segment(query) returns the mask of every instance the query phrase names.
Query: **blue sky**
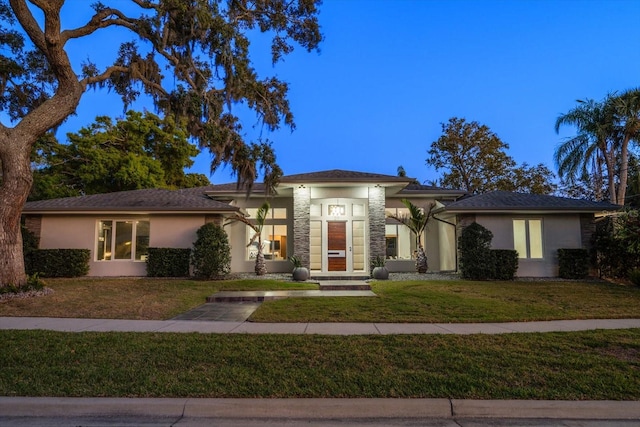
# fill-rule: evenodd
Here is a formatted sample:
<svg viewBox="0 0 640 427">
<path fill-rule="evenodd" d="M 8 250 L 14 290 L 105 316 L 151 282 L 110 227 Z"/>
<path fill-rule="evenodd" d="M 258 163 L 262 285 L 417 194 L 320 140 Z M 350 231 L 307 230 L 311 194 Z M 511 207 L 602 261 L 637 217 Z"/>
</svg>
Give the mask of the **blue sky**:
<svg viewBox="0 0 640 427">
<path fill-rule="evenodd" d="M 290 99 L 297 127 L 294 132 L 284 129 L 264 136 L 273 140 L 278 161 L 286 174 L 332 169 L 346 169 L 395 175 L 399 165 L 422 182 L 436 179 L 440 174 L 425 164 L 430 144 L 441 135 L 441 125 L 451 117 L 461 117 L 486 125 L 511 147 L 508 152 L 518 163 L 545 164 L 554 171 L 553 150 L 563 137 L 573 134 L 569 128 L 556 135 L 554 128 L 556 118 L 576 105 L 576 99 L 602 99 L 608 93 L 640 86 L 640 0 L 519 0 L 515 1 L 457 0 L 325 0 L 321 8 L 320 21 L 325 38 L 319 54 L 298 49 L 273 68 L 268 56 L 255 52 L 252 57 L 261 76 L 276 75 L 290 84 Z M 89 93 L 83 99 L 76 115 L 61 128 L 61 132 L 75 131 L 91 123 L 96 115 L 121 116 L 122 106 L 104 92 Z M 202 153 L 191 171 L 209 174 L 209 153 Z M 209 177 L 213 183 L 231 182 L 230 169 L 226 168 Z M 252 116 L 244 124 L 249 138 L 260 132 Z M 79 48 L 73 55 L 88 55 Z"/>
</svg>

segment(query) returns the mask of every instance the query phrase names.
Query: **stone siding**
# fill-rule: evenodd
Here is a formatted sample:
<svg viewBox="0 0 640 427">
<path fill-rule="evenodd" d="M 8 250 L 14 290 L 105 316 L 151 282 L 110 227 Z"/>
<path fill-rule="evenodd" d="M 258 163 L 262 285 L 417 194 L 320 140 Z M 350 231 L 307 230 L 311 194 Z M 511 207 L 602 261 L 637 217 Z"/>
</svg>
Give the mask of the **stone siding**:
<svg viewBox="0 0 640 427">
<path fill-rule="evenodd" d="M 293 197 L 293 213 L 294 217 L 293 228 L 293 254 L 299 258 L 303 266 L 310 268 L 310 212 L 311 196 L 310 189 L 304 186 L 294 188 Z"/>
<path fill-rule="evenodd" d="M 42 215 L 29 215 L 24 217 L 24 222 L 25 228 L 35 235 L 38 242 L 40 241 L 42 226 Z"/>
<path fill-rule="evenodd" d="M 386 252 L 385 225 L 385 199 L 386 193 L 384 187 L 370 187 L 369 190 L 368 207 L 369 223 L 369 230 L 370 258 L 374 258 L 378 256 L 385 258 Z"/>
</svg>

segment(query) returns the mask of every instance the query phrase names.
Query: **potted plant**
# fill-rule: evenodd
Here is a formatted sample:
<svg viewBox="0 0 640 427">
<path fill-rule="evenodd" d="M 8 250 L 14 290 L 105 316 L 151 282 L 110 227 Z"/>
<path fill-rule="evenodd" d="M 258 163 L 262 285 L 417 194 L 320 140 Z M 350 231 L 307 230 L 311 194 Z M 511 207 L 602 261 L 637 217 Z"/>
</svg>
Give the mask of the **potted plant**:
<svg viewBox="0 0 640 427">
<path fill-rule="evenodd" d="M 387 280 L 389 277 L 389 273 L 387 268 L 385 264 L 386 262 L 384 258 L 379 255 L 371 259 L 371 269 L 372 267 L 371 274 L 373 279 L 380 280 Z"/>
<path fill-rule="evenodd" d="M 296 255 L 289 257 L 289 261 L 292 263 L 294 268 L 292 272 L 292 276 L 294 281 L 306 281 L 309 277 L 309 270 L 303 266 L 301 261 Z"/>
</svg>

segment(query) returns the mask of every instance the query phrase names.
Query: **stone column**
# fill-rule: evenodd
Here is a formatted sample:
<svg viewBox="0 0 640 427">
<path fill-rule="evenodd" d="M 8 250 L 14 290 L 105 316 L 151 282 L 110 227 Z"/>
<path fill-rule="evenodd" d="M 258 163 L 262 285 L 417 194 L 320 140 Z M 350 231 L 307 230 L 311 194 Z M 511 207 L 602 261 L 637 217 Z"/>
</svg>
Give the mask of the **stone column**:
<svg viewBox="0 0 640 427">
<path fill-rule="evenodd" d="M 386 192 L 384 187 L 376 186 L 374 187 L 369 187 L 368 207 L 369 229 L 369 236 L 370 248 L 369 255 L 371 259 L 379 256 L 386 258 L 385 219 L 385 200 Z"/>
<path fill-rule="evenodd" d="M 303 266 L 310 268 L 310 189 L 303 184 L 293 190 L 293 214 L 294 218 L 293 225 L 293 247 L 294 251 L 293 255 L 297 256 L 300 260 Z"/>
</svg>

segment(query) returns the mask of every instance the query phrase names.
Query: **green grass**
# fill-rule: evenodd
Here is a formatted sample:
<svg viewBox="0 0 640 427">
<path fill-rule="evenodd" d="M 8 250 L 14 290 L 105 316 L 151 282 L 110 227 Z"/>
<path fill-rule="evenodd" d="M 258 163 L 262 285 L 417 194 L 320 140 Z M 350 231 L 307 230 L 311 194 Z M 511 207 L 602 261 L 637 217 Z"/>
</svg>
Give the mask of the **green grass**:
<svg viewBox="0 0 640 427">
<path fill-rule="evenodd" d="M 35 298 L 13 300 L 0 303 L 0 316 L 26 316 L 96 318 L 149 320 L 159 320 L 168 319 L 206 302 L 206 297 L 220 291 L 229 290 L 239 291 L 246 290 L 317 289 L 317 285 L 264 279 L 255 279 L 216 281 L 204 281 L 177 279 L 133 278 L 114 278 L 110 279 L 78 278 L 76 279 L 45 279 L 46 285 L 56 291 L 51 295 Z"/>
<path fill-rule="evenodd" d="M 561 333 L 456 336 L 450 335 L 350 336 L 250 335 L 120 333 L 68 333 L 45 331 L 0 331 L 3 348 L 0 354 L 0 396 L 212 397 L 382 397 L 508 399 L 595 399 L 640 400 L 640 329 L 626 330 Z"/>
<path fill-rule="evenodd" d="M 637 318 L 640 313 L 640 288 L 601 282 L 524 281 L 506 282 L 440 281 L 422 281 L 388 282 L 373 282 L 372 289 L 378 296 L 374 298 L 294 298 L 265 302 L 251 317 L 251 321 L 262 322 L 486 322 L 600 318 Z"/>
</svg>

